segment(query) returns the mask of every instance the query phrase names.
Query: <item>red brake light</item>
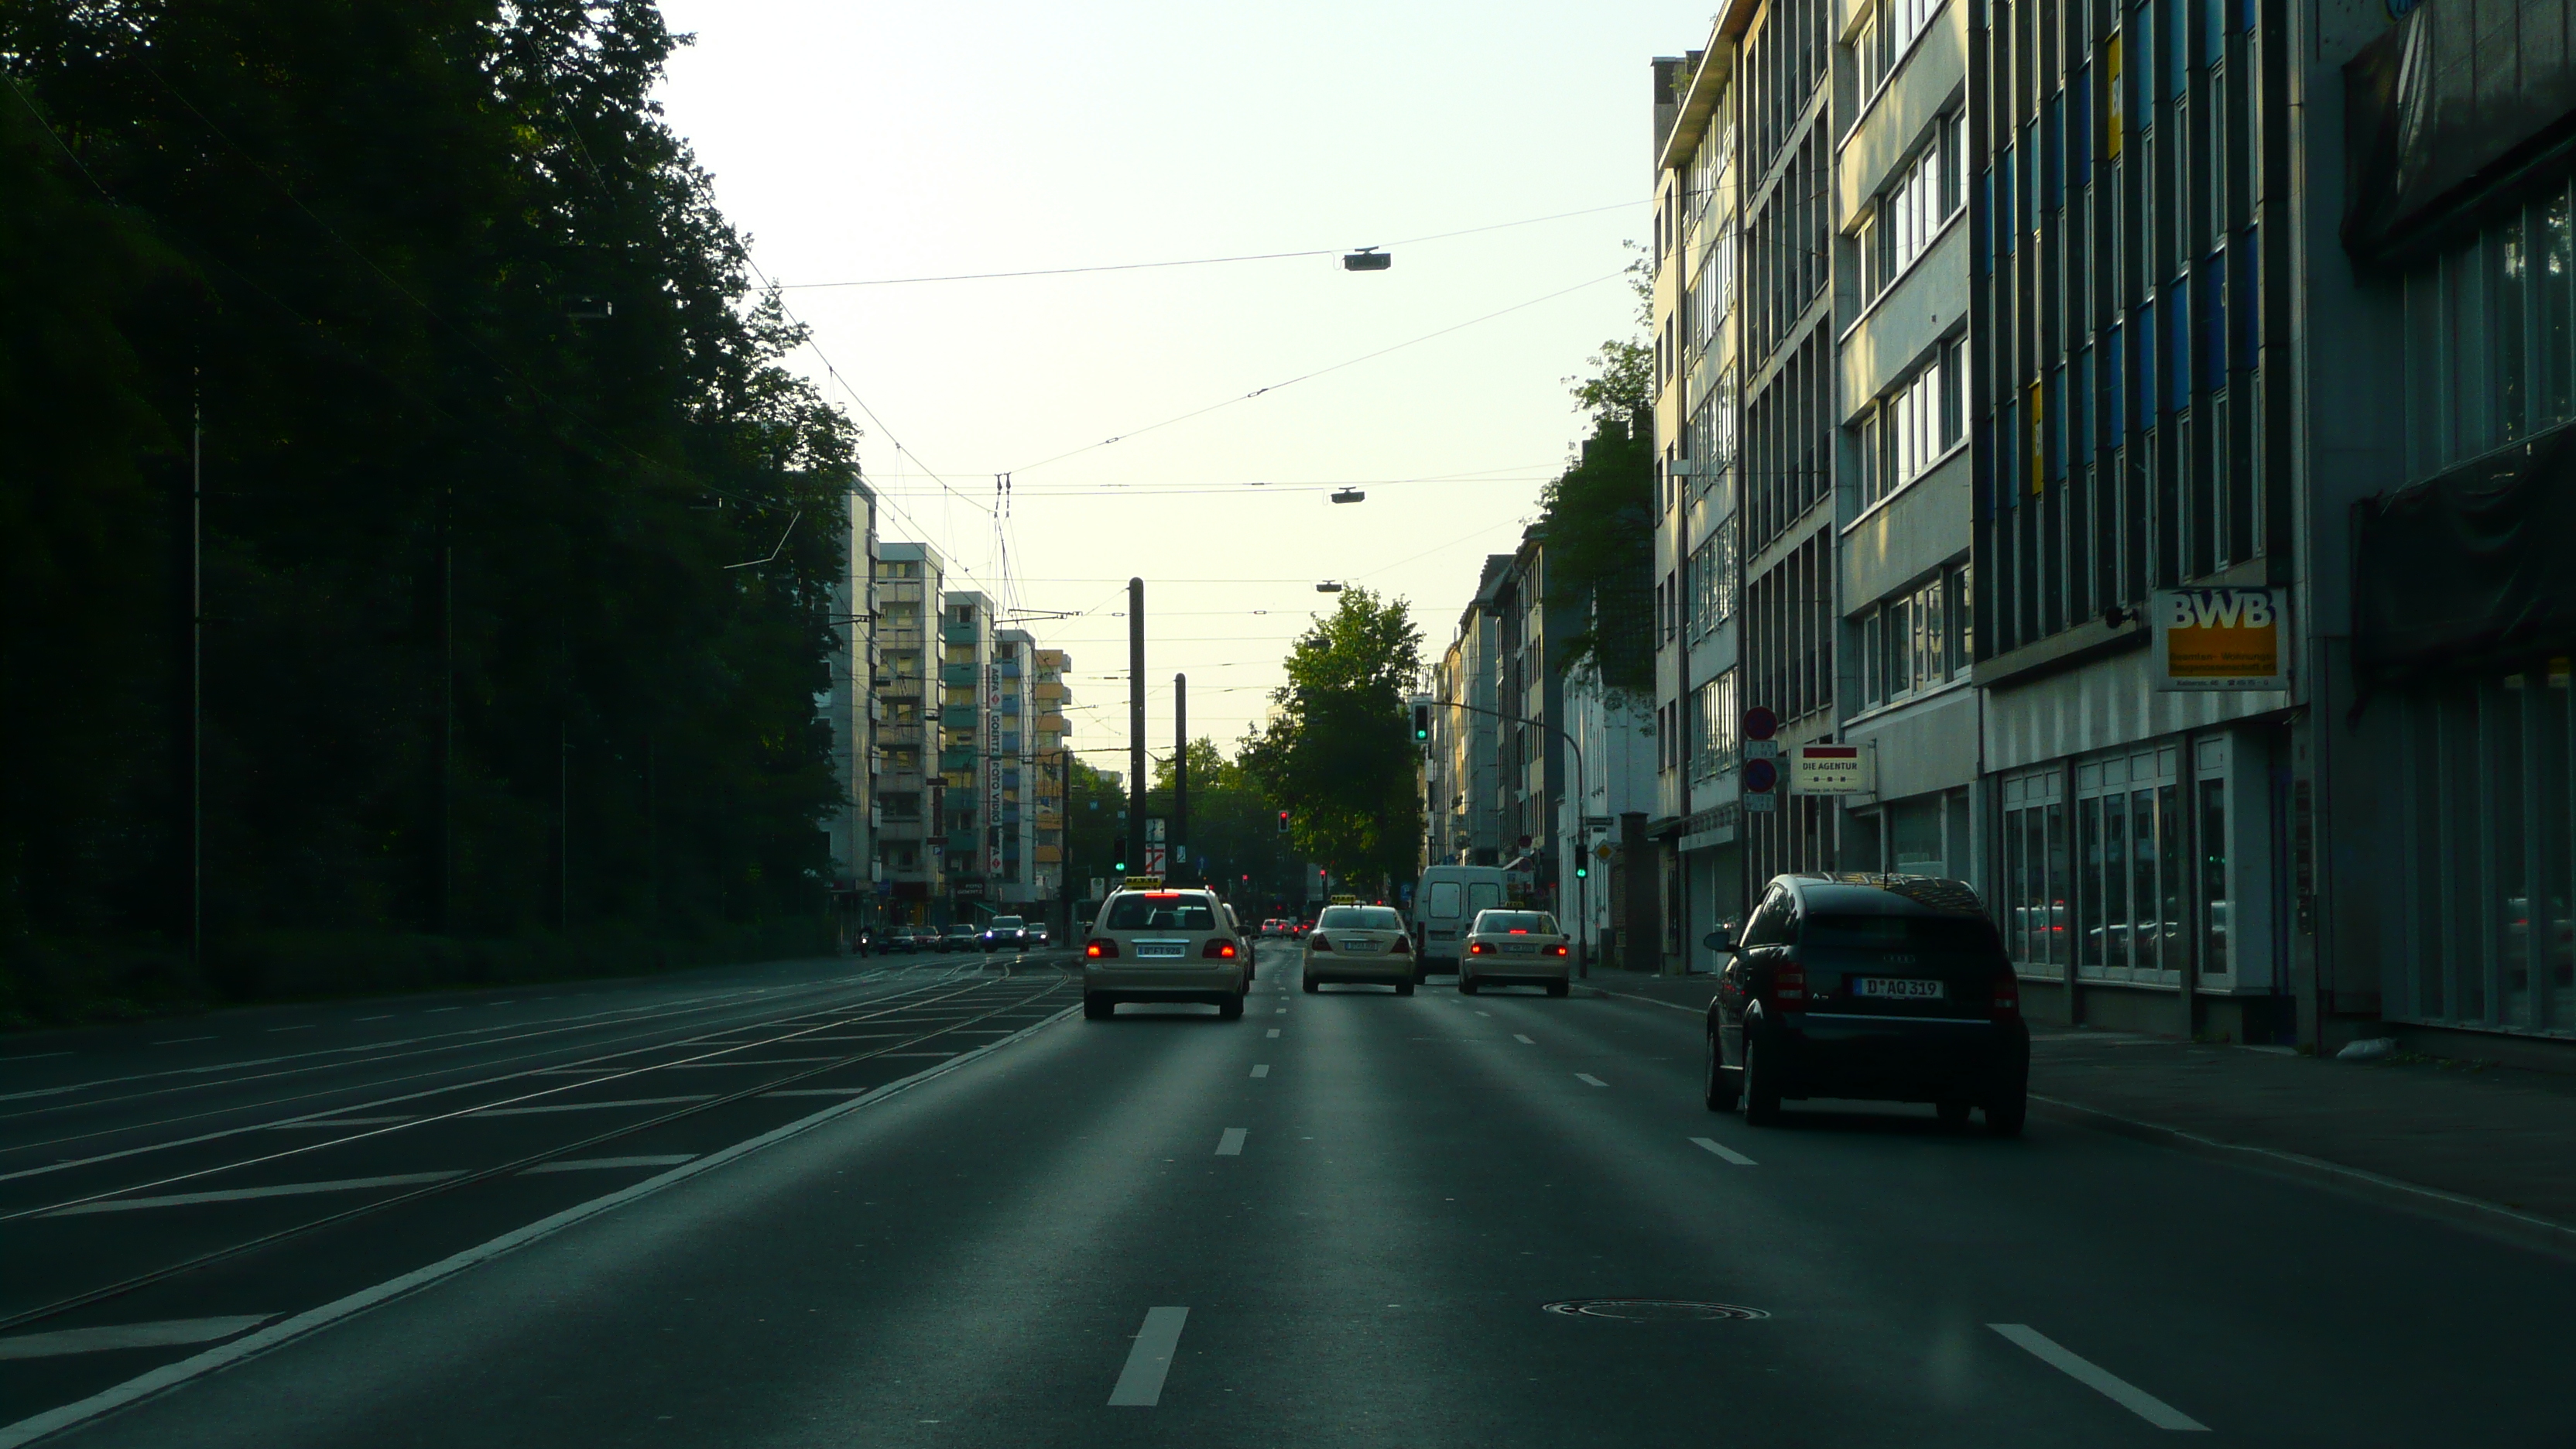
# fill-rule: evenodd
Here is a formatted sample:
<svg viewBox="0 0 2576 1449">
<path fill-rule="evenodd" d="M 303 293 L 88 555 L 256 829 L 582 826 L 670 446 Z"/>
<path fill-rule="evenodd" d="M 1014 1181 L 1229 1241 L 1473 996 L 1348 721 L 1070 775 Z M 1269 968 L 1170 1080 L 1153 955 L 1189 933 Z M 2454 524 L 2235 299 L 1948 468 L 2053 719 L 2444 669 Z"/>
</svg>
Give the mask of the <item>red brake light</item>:
<svg viewBox="0 0 2576 1449">
<path fill-rule="evenodd" d="M 1094 939 L 1086 944 L 1085 951 L 1086 958 L 1091 959 L 1116 958 L 1120 955 L 1114 940 L 1104 939 Z"/>
<path fill-rule="evenodd" d="M 1525 935 L 1529 933 L 1526 928 L 1512 928 L 1509 933 Z"/>
<path fill-rule="evenodd" d="M 1203 947 L 1202 956 L 1206 958 L 1223 959 L 1233 959 L 1237 954 L 1236 946 L 1231 940 L 1212 939 Z"/>
<path fill-rule="evenodd" d="M 1569 948 L 1566 944 L 1560 943 L 1550 947 L 1550 954 L 1556 956 L 1569 956 Z"/>
<path fill-rule="evenodd" d="M 1784 1008 L 1803 1010 L 1808 996 L 1803 966 L 1794 962 L 1782 964 L 1775 969 L 1772 994 L 1775 1002 Z"/>
<path fill-rule="evenodd" d="M 2018 976 L 2008 970 L 1995 977 L 1992 999 L 1992 1014 L 1995 1020 L 2012 1020 L 2018 1018 Z"/>
<path fill-rule="evenodd" d="M 1317 935 L 1308 935 L 1307 940 L 1309 949 L 1315 951 L 1328 952 L 1332 949 L 1328 938 Z"/>
<path fill-rule="evenodd" d="M 1491 954 L 1494 948 L 1487 942 L 1478 941 L 1470 943 L 1470 954 Z"/>
</svg>

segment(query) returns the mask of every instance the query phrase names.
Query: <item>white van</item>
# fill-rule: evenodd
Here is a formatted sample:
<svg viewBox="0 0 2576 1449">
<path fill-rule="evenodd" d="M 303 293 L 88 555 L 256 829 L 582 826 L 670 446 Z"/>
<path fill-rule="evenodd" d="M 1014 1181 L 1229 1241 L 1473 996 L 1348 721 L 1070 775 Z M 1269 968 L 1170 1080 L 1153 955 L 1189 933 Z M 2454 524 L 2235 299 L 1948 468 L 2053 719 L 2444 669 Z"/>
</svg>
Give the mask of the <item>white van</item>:
<svg viewBox="0 0 2576 1449">
<path fill-rule="evenodd" d="M 1435 971 L 1456 972 L 1461 942 L 1468 927 L 1479 911 L 1503 907 L 1507 899 L 1504 869 L 1492 866 L 1438 865 L 1426 867 L 1417 885 L 1413 913 L 1417 937 L 1417 972 L 1425 974 Z"/>
</svg>

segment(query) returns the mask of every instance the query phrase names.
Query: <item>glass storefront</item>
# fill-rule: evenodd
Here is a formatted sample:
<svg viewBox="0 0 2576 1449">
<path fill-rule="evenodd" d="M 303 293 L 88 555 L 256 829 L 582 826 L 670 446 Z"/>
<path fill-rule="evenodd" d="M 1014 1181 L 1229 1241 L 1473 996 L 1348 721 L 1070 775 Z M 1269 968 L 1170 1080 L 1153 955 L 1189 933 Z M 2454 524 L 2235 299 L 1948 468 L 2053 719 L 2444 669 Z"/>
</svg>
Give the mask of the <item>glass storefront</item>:
<svg viewBox="0 0 2576 1449">
<path fill-rule="evenodd" d="M 2172 739 L 2009 775 L 2002 779 L 1998 813 L 2002 884 L 1996 898 L 2008 948 L 2025 975 L 2063 979 L 2071 966 L 2078 980 L 2179 986 L 2187 969 L 2196 969 L 2198 985 L 2223 989 L 2237 985 L 2238 954 L 2230 942 L 2230 899 L 2237 889 L 2235 824 L 2231 807 L 2231 739 L 2221 735 L 2188 742 Z"/>
</svg>

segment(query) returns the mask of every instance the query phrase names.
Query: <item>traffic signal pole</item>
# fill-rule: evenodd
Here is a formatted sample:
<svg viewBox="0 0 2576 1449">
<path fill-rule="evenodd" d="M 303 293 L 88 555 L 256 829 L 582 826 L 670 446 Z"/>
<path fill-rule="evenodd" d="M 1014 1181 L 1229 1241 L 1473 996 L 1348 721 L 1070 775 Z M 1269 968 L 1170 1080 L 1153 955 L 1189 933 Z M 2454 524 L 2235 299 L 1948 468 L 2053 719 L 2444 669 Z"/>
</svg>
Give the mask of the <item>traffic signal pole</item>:
<svg viewBox="0 0 2576 1449">
<path fill-rule="evenodd" d="M 1187 683 L 1185 674 L 1175 674 L 1175 709 L 1176 733 L 1174 819 L 1170 844 L 1172 859 L 1167 864 L 1167 870 L 1184 862 L 1188 835 L 1188 742 L 1186 697 Z M 1203 881 L 1205 873 L 1203 869 L 1200 874 Z"/>
<path fill-rule="evenodd" d="M 1145 586 L 1140 576 L 1129 580 L 1130 688 L 1129 715 L 1130 758 L 1129 803 L 1126 860 L 1131 870 L 1141 871 L 1145 860 L 1146 762 L 1144 663 L 1145 651 Z"/>
</svg>

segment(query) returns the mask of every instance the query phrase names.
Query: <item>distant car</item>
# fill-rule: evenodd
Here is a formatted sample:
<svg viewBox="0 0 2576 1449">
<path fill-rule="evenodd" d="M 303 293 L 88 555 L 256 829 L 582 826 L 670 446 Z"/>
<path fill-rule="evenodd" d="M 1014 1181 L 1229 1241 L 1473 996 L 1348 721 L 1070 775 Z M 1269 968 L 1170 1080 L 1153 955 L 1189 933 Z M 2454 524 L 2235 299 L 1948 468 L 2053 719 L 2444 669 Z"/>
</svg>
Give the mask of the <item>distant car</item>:
<svg viewBox="0 0 2576 1449">
<path fill-rule="evenodd" d="M 980 949 L 988 952 L 1006 950 L 1024 950 L 1031 944 L 1030 933 L 1024 918 L 1016 915 L 998 915 L 988 920 L 977 938 Z"/>
<path fill-rule="evenodd" d="M 1401 912 L 1386 906 L 1340 905 L 1326 908 L 1305 940 L 1301 961 L 1303 991 L 1314 995 L 1324 983 L 1373 983 L 1394 986 L 1397 995 L 1413 996 L 1416 982 L 1412 940 Z"/>
<path fill-rule="evenodd" d="M 1543 986 L 1549 996 L 1563 997 L 1570 992 L 1571 962 L 1569 942 L 1553 915 L 1535 910 L 1489 909 L 1478 912 L 1466 926 L 1457 966 L 1461 994 L 1474 994 L 1487 985 L 1528 984 Z"/>
<path fill-rule="evenodd" d="M 1265 938 L 1278 938 L 1289 934 L 1288 923 L 1282 919 L 1270 918 L 1262 922 L 1261 935 Z"/>
<path fill-rule="evenodd" d="M 880 947 L 886 954 L 911 953 L 920 950 L 920 942 L 915 928 L 908 926 L 895 926 L 889 928 L 880 938 Z"/>
<path fill-rule="evenodd" d="M 1083 945 L 1084 1014 L 1091 1021 L 1110 1018 L 1119 1002 L 1199 1002 L 1215 1005 L 1223 1019 L 1240 1020 L 1250 982 L 1250 956 L 1223 905 L 1208 891 L 1154 888 L 1116 891 L 1105 902 Z"/>
<path fill-rule="evenodd" d="M 979 933 L 976 927 L 970 923 L 961 922 L 950 925 L 939 937 L 937 947 L 941 952 L 974 951 L 979 947 Z"/>
<path fill-rule="evenodd" d="M 1784 1098 L 1831 1097 L 1932 1103 L 1942 1123 L 1960 1125 L 1979 1107 L 1991 1134 L 2017 1136 L 2025 1126 L 2030 1036 L 2019 1010 L 2018 979 L 1998 932 L 1965 882 L 1930 877 L 1879 875 L 1786 875 L 1774 878 L 1743 927 L 1723 926 L 1707 943 L 1728 958 L 1706 1018 L 1708 1052 L 1705 1104 L 1710 1111 L 1732 1111 L 1741 1099 L 1748 1125 L 1777 1122 Z"/>
<path fill-rule="evenodd" d="M 1033 923 L 1029 926 L 1030 944 L 1034 946 L 1045 946 L 1051 943 L 1051 932 L 1048 926 L 1042 923 Z"/>
</svg>

